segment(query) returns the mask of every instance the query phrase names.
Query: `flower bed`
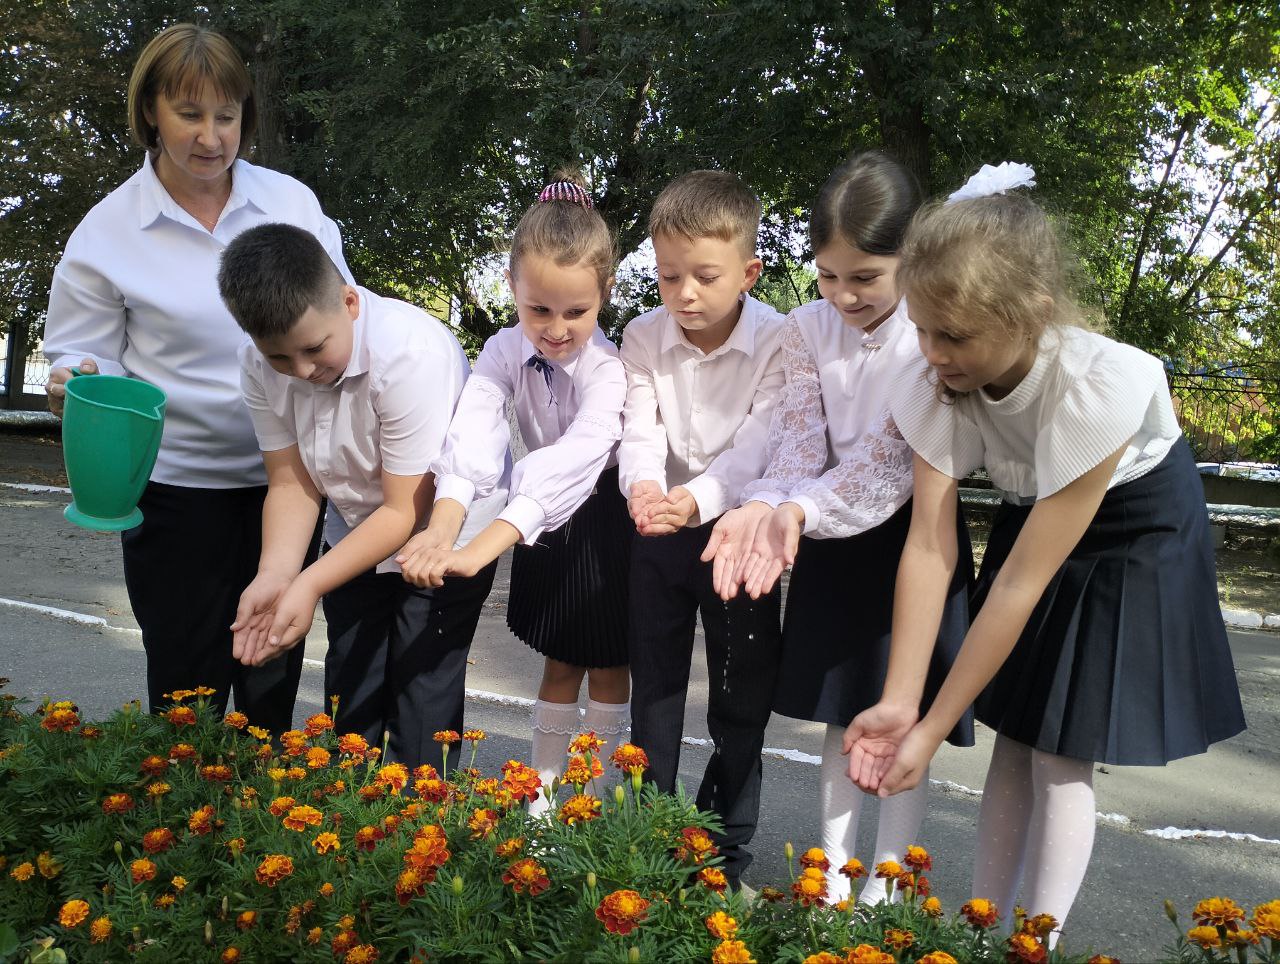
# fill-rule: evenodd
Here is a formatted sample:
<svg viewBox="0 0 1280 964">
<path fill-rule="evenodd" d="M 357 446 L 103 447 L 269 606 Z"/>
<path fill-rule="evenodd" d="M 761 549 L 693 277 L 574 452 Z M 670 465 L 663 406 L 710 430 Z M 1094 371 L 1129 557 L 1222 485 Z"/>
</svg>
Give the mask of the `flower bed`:
<svg viewBox="0 0 1280 964">
<path fill-rule="evenodd" d="M 903 899 L 871 908 L 827 901 L 827 857 L 815 847 L 791 863 L 795 878 L 783 889 L 765 888 L 751 905 L 727 890 L 711 835 L 714 817 L 640 782 L 647 763 L 642 749 L 624 745 L 613 756 L 623 782 L 610 787 L 593 734 L 577 737 L 564 781 L 573 791 L 548 818 L 529 819 L 522 804 L 542 792 L 536 772 L 513 760 L 492 777 L 471 768 L 482 731 L 437 734 L 441 744 L 464 743 L 469 766 L 454 772 L 379 763 L 380 753 L 357 736 L 335 734 L 330 716 L 319 714 L 275 744 L 238 713 L 217 720 L 201 691 L 175 693 L 169 711 L 152 717 L 130 703 L 105 723 L 85 725 L 73 703 L 50 703 L 29 714 L 10 696 L 0 696 L 0 959 L 167 962 L 575 961 L 850 962 L 869 964 L 1083 960 L 1045 947 L 1053 918 L 1019 919 L 1010 939 L 996 932 L 997 907 L 974 899 L 949 916 L 928 889 L 932 857 L 919 847 L 872 871 Z M 1213 960 L 1220 952 L 1276 961 L 1280 903 L 1258 908 L 1247 931 L 1243 912 L 1228 900 L 1197 907 L 1197 927 L 1169 953 L 1184 960 Z M 840 871 L 854 878 L 867 872 L 853 860 Z"/>
</svg>

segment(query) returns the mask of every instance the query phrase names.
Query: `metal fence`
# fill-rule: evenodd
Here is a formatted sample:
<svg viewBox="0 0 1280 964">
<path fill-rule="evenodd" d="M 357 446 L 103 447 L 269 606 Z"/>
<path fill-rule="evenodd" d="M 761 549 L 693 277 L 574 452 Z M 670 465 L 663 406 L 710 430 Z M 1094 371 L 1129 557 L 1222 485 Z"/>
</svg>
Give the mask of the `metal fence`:
<svg viewBox="0 0 1280 964">
<path fill-rule="evenodd" d="M 1253 461 L 1276 462 L 1280 457 L 1280 382 L 1250 378 L 1240 372 L 1208 374 L 1172 372 L 1168 376 L 1175 412 L 1198 461 L 1209 462 Z"/>
</svg>

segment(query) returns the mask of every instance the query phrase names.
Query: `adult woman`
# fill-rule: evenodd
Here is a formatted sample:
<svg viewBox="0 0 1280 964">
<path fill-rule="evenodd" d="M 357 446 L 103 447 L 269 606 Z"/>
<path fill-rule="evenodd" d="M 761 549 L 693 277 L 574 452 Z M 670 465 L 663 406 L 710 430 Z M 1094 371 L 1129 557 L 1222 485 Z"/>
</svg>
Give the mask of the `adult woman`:
<svg viewBox="0 0 1280 964">
<path fill-rule="evenodd" d="M 233 660 L 231 631 L 239 594 L 257 571 L 265 474 L 249 416 L 241 400 L 236 349 L 243 336 L 218 296 L 216 276 L 221 251 L 240 231 L 265 222 L 288 222 L 314 232 L 348 278 L 337 228 L 322 212 L 312 192 L 296 180 L 237 159 L 252 138 L 256 116 L 250 77 L 236 50 L 219 34 L 188 23 L 162 30 L 143 50 L 128 85 L 128 115 L 132 135 L 148 152 L 141 169 L 93 208 L 73 233 L 53 278 L 44 351 L 54 362 L 48 388 L 50 408 L 60 415 L 70 364 L 92 372 L 138 377 L 162 388 L 169 396 L 160 455 L 141 503 L 144 523 L 122 534 L 125 580 L 148 656 L 148 691 L 153 709 L 173 690 L 211 685 L 222 708 L 233 690 L 237 706 L 257 724 L 277 731 L 289 728 L 303 650 L 275 665 L 250 670 Z"/>
</svg>

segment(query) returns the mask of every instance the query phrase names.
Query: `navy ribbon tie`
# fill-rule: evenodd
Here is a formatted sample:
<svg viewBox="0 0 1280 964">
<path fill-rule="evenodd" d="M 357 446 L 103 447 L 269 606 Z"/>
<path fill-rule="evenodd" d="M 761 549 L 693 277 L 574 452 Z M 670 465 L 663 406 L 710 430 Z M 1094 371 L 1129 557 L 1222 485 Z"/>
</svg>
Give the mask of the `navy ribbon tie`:
<svg viewBox="0 0 1280 964">
<path fill-rule="evenodd" d="M 535 354 L 526 361 L 525 367 L 532 368 L 541 373 L 545 381 L 549 396 L 548 406 L 556 402 L 553 384 L 553 367 L 541 354 Z"/>
</svg>

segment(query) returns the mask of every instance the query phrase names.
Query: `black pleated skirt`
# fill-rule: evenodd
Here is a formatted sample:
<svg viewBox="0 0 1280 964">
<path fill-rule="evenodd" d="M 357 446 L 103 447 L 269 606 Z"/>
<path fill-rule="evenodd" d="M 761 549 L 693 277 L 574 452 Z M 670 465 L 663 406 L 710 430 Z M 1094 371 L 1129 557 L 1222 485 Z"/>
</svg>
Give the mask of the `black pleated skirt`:
<svg viewBox="0 0 1280 964">
<path fill-rule="evenodd" d="M 783 628 L 782 654 L 773 711 L 793 718 L 846 726 L 856 714 L 880 701 L 887 672 L 892 634 L 892 616 L 898 564 L 910 526 L 911 501 L 875 529 L 844 539 L 817 540 L 803 536 L 790 579 Z M 925 714 L 943 683 L 968 629 L 968 597 L 973 585 L 973 565 L 969 535 L 962 513 L 957 505 L 957 566 L 948 590 L 937 642 L 930 663 L 920 714 Z M 955 746 L 973 746 L 974 740 L 972 711 L 967 712 L 946 739 Z"/>
<path fill-rule="evenodd" d="M 634 525 L 628 513 L 626 500 L 619 491 L 617 467 L 602 471 L 594 492 L 563 526 L 542 534 L 534 545 L 517 545 L 514 550 L 506 623 L 512 632 L 538 653 L 571 665 L 598 668 L 626 665 L 629 569 Z"/>
<path fill-rule="evenodd" d="M 1217 596 L 1216 569 L 1202 487 L 1189 447 L 1180 439 L 1161 463 L 1145 475 L 1108 491 L 1084 536 L 1047 587 L 1009 658 L 977 702 L 977 718 L 1010 739 L 1059 755 L 1117 765 L 1157 765 L 1198 753 L 1246 728 L 1235 673 Z M 1032 509 L 1005 504 L 998 510 L 971 606 L 976 614 Z"/>
</svg>

